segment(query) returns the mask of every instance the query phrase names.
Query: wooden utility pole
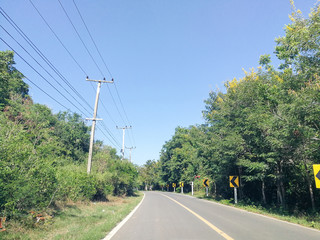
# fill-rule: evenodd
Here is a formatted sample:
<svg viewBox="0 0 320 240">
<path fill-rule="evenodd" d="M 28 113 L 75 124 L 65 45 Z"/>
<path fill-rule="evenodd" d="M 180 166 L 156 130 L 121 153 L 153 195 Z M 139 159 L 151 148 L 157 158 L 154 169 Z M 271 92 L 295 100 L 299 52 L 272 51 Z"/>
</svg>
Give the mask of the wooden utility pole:
<svg viewBox="0 0 320 240">
<path fill-rule="evenodd" d="M 92 120 L 91 134 L 90 139 L 90 143 L 88 160 L 87 173 L 90 174 L 91 170 L 92 157 L 93 147 L 94 138 L 96 121 L 98 120 L 102 120 L 103 119 L 98 119 L 96 118 L 98 107 L 99 97 L 101 85 L 101 83 L 112 83 L 114 82 L 112 78 L 112 81 L 106 81 L 105 79 L 101 80 L 92 80 L 87 77 L 86 80 L 89 81 L 98 82 L 97 90 L 96 95 L 94 111 L 93 118 L 85 118 L 88 120 Z"/>
<path fill-rule="evenodd" d="M 117 129 L 122 129 L 123 131 L 123 139 L 121 152 L 122 154 L 122 159 L 124 159 L 124 150 L 125 146 L 124 148 L 125 133 L 125 129 L 130 129 L 133 127 L 131 126 L 119 127 L 117 126 L 116 125 Z"/>
</svg>

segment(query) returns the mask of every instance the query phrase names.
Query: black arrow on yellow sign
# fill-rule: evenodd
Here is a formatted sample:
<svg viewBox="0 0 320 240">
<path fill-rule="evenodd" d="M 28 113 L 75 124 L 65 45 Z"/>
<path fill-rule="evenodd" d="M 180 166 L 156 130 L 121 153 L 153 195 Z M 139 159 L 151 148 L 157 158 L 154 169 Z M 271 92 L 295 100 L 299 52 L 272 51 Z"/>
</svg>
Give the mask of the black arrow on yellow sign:
<svg viewBox="0 0 320 240">
<path fill-rule="evenodd" d="M 203 184 L 205 187 L 209 187 L 209 180 L 207 179 L 206 178 L 203 182 Z"/>
<path fill-rule="evenodd" d="M 230 175 L 230 186 L 237 187 L 235 188 L 239 187 L 238 184 L 238 176 L 232 176 L 232 179 Z"/>
<path fill-rule="evenodd" d="M 320 188 L 320 164 L 313 164 L 314 175 L 316 188 Z"/>
</svg>

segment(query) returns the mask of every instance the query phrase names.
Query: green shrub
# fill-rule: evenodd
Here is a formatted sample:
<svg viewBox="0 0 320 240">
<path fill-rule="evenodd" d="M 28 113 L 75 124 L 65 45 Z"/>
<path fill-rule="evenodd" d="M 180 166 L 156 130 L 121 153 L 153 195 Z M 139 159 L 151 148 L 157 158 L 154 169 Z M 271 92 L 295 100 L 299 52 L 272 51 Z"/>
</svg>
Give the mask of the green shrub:
<svg viewBox="0 0 320 240">
<path fill-rule="evenodd" d="M 111 182 L 112 175 L 110 172 L 106 172 L 104 173 L 99 173 L 94 175 L 94 176 L 96 179 L 96 194 L 94 195 L 94 199 L 97 200 L 103 200 L 103 201 L 107 199 L 107 196 L 112 194 L 114 190 L 114 188 Z"/>
<path fill-rule="evenodd" d="M 60 200 L 65 200 L 69 199 L 74 201 L 81 200 L 91 200 L 97 192 L 96 186 L 98 185 L 97 180 L 92 174 L 88 175 L 84 167 L 75 165 L 68 165 L 57 170 L 57 175 L 59 190 L 56 197 Z"/>
</svg>

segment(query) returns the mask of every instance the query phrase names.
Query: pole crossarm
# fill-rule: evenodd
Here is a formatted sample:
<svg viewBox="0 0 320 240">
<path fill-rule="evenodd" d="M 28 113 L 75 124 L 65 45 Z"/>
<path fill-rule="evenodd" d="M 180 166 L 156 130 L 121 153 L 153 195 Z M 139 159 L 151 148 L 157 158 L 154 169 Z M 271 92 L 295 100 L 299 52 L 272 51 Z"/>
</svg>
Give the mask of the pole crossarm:
<svg viewBox="0 0 320 240">
<path fill-rule="evenodd" d="M 92 120 L 97 121 L 102 121 L 104 119 L 100 118 L 86 118 L 86 120 L 91 120 L 94 121 Z"/>
<path fill-rule="evenodd" d="M 137 147 L 124 147 L 127 149 L 131 149 L 129 150 L 134 149 Z"/>
<path fill-rule="evenodd" d="M 105 83 L 114 83 L 114 79 L 113 79 L 110 81 L 106 81 L 105 78 L 102 80 L 97 80 L 89 79 L 89 76 L 88 78 L 87 76 L 86 81 L 98 82 Z"/>
</svg>

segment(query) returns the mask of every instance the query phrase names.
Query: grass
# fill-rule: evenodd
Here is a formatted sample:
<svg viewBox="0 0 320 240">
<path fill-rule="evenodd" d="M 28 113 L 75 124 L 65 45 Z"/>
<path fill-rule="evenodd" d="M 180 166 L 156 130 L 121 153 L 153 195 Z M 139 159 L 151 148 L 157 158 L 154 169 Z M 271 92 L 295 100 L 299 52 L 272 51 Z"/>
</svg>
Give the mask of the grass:
<svg viewBox="0 0 320 240">
<path fill-rule="evenodd" d="M 54 217 L 40 226 L 32 228 L 21 227 L 17 222 L 8 222 L 6 226 L 7 231 L 3 232 L 0 232 L 0 239 L 7 240 L 20 239 L 26 240 L 28 239 L 33 240 L 44 239 L 61 240 L 72 239 L 87 240 L 101 239 L 105 237 L 109 231 L 127 215 L 131 212 L 136 205 L 141 201 L 143 194 L 139 192 L 136 196 L 123 198 L 119 197 L 110 197 L 108 202 L 95 202 L 83 203 L 85 202 L 57 204 L 59 209 Z"/>
<path fill-rule="evenodd" d="M 267 216 L 293 223 L 320 230 L 320 215 L 317 213 L 314 214 L 300 213 L 293 214 L 285 211 L 283 211 L 279 208 L 274 207 L 270 208 L 267 208 L 260 205 L 248 204 L 240 201 L 235 205 L 233 199 L 216 199 L 209 195 L 208 197 L 202 192 L 194 192 L 194 197 L 216 202 L 221 204 L 230 206 L 245 210 L 251 212 L 256 213 Z M 191 193 L 188 194 L 191 195 Z"/>
</svg>

